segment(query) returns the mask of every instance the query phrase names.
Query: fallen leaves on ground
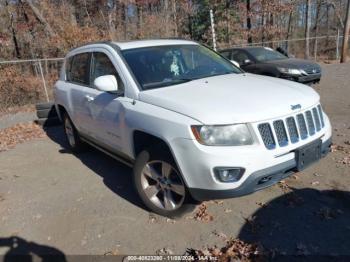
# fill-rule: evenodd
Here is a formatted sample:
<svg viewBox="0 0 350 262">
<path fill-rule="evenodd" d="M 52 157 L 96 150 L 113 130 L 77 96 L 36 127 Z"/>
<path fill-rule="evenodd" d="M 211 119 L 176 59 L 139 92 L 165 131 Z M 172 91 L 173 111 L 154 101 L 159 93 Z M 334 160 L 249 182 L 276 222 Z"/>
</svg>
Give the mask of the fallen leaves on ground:
<svg viewBox="0 0 350 262">
<path fill-rule="evenodd" d="M 159 256 L 162 255 L 173 255 L 174 253 L 173 251 L 168 248 L 161 248 L 163 249 L 156 250 L 155 254 Z"/>
<path fill-rule="evenodd" d="M 284 193 L 289 192 L 291 190 L 289 186 L 286 182 L 285 180 L 282 180 L 278 182 L 278 186 L 281 188 Z"/>
<path fill-rule="evenodd" d="M 310 183 L 312 184 L 311 185 L 315 186 L 320 184 L 320 182 L 318 181 L 314 181 Z"/>
<path fill-rule="evenodd" d="M 24 106 L 17 106 L 4 109 L 0 110 L 0 117 L 2 117 L 15 114 L 18 113 L 35 112 L 35 106 L 33 105 L 26 105 Z"/>
<path fill-rule="evenodd" d="M 217 232 L 215 229 L 212 233 L 216 236 L 224 241 L 227 241 L 229 239 L 226 234 L 225 234 L 221 232 Z"/>
<path fill-rule="evenodd" d="M 333 144 L 331 147 L 331 152 L 335 152 L 339 151 L 345 153 L 350 153 L 350 152 L 346 147 L 339 145 Z"/>
<path fill-rule="evenodd" d="M 256 217 L 257 216 L 252 216 L 248 217 L 244 217 L 245 220 L 247 225 L 249 225 L 249 228 L 252 233 L 258 233 L 256 232 L 260 229 L 261 225 L 257 222 Z"/>
<path fill-rule="evenodd" d="M 209 214 L 207 206 L 205 203 L 202 203 L 196 208 L 195 213 L 193 217 L 196 220 L 204 222 L 208 222 L 213 221 L 213 216 L 210 214 Z"/>
<path fill-rule="evenodd" d="M 193 256 L 195 260 L 196 260 L 202 257 L 211 257 L 212 259 L 208 261 L 212 261 L 226 261 L 249 261 L 253 260 L 258 261 L 259 257 L 266 255 L 266 252 L 262 246 L 258 244 L 250 244 L 243 241 L 239 239 L 231 239 L 226 242 L 226 245 L 220 248 L 216 246 L 212 247 L 208 247 L 200 250 L 192 249 L 187 250 L 187 254 Z"/>
<path fill-rule="evenodd" d="M 349 165 L 350 167 L 350 153 L 349 156 L 346 156 L 337 162 L 338 163 L 345 165 Z"/>
<path fill-rule="evenodd" d="M 149 221 L 148 219 L 149 223 L 153 223 L 157 222 L 157 218 L 154 214 L 150 213 L 149 216 Z"/>
<path fill-rule="evenodd" d="M 33 123 L 20 123 L 10 127 L 0 130 L 0 152 L 8 150 L 13 148 L 18 144 L 22 143 L 38 138 L 42 138 L 46 136 L 46 135 L 43 129 L 39 126 Z"/>
</svg>

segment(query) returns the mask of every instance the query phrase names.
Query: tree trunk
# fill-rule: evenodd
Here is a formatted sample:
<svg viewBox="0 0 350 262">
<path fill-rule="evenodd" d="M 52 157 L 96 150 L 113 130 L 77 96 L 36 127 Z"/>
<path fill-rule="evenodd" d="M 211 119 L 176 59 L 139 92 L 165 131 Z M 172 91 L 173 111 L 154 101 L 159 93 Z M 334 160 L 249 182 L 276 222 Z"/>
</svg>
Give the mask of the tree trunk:
<svg viewBox="0 0 350 262">
<path fill-rule="evenodd" d="M 350 26 L 350 0 L 348 0 L 347 7 L 346 17 L 344 29 L 344 33 L 343 42 L 342 50 L 341 61 L 339 62 L 343 63 L 347 61 L 348 43 L 349 34 Z"/>
<path fill-rule="evenodd" d="M 18 59 L 21 58 L 20 50 L 19 47 L 16 33 L 13 20 L 13 15 L 8 8 L 8 1 L 5 1 L 5 5 L 10 18 L 10 30 L 12 35 L 12 39 L 14 44 L 14 49 L 16 56 Z"/>
<path fill-rule="evenodd" d="M 169 20 L 170 22 L 169 15 L 169 4 L 168 0 L 164 0 L 164 4 L 165 18 L 165 36 L 168 37 L 170 36 L 169 31 Z"/>
<path fill-rule="evenodd" d="M 178 30 L 177 15 L 177 9 L 176 0 L 173 0 L 173 18 L 174 22 L 173 20 L 174 26 L 174 37 L 177 37 L 178 35 Z"/>
<path fill-rule="evenodd" d="M 251 9 L 250 4 L 250 0 L 246 0 L 246 9 L 247 13 L 246 15 L 248 34 L 248 43 L 252 43 L 251 28 L 251 20 L 250 13 Z"/>
<path fill-rule="evenodd" d="M 288 42 L 291 32 L 291 27 L 292 23 L 293 11 L 290 11 L 289 16 L 288 25 L 286 39 L 286 45 L 285 47 L 288 53 L 289 47 L 289 40 Z"/>
<path fill-rule="evenodd" d="M 54 36 L 55 34 L 49 23 L 46 20 L 41 14 L 39 10 L 39 9 L 36 8 L 32 1 L 33 0 L 26 0 L 26 1 L 33 12 L 36 18 L 40 23 L 44 25 L 46 30 L 49 34 L 50 36 Z"/>
<path fill-rule="evenodd" d="M 306 12 L 305 29 L 305 59 L 309 59 L 309 46 L 310 30 L 311 6 L 311 0 L 306 0 Z"/>
</svg>

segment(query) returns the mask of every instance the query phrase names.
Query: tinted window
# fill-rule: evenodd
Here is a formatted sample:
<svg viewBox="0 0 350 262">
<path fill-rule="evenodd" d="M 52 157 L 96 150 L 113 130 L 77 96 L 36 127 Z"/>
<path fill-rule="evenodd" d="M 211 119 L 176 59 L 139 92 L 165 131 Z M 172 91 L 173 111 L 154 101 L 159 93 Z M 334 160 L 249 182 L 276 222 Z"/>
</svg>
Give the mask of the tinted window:
<svg viewBox="0 0 350 262">
<path fill-rule="evenodd" d="M 231 51 L 224 51 L 219 53 L 221 54 L 221 55 L 230 60 L 231 59 L 230 52 Z"/>
<path fill-rule="evenodd" d="M 261 62 L 268 61 L 285 59 L 289 58 L 280 53 L 273 50 L 273 49 L 265 47 L 260 47 L 262 48 L 252 48 L 247 51 L 256 59 L 256 60 Z"/>
<path fill-rule="evenodd" d="M 237 50 L 236 50 L 232 52 L 232 59 L 240 64 L 244 64 L 245 59 L 246 60 L 250 60 L 248 55 L 243 51 Z"/>
<path fill-rule="evenodd" d="M 68 70 L 67 75 L 67 81 L 74 82 L 79 84 L 88 85 L 89 83 L 89 69 L 88 71 L 89 65 L 89 53 L 83 53 L 81 54 L 75 55 L 74 57 L 68 60 L 68 64 L 67 69 Z"/>
<path fill-rule="evenodd" d="M 122 51 L 124 57 L 142 88 L 147 89 L 163 87 L 182 83 L 201 78 L 234 73 L 241 73 L 242 71 L 213 51 L 201 45 L 173 45 L 171 46 L 161 46 L 131 49 Z"/>
<path fill-rule="evenodd" d="M 91 83 L 93 83 L 96 78 L 100 76 L 107 75 L 113 75 L 116 77 L 118 84 L 118 88 L 119 90 L 123 90 L 123 84 L 117 72 L 115 67 L 109 58 L 106 54 L 99 52 L 95 52 L 97 53 L 93 53 L 92 68 Z"/>
</svg>

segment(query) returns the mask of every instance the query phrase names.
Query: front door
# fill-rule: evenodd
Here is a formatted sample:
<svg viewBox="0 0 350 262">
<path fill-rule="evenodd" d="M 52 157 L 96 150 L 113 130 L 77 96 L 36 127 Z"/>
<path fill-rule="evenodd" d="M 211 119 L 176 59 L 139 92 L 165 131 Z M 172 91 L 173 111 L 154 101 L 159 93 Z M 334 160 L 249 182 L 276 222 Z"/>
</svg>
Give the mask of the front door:
<svg viewBox="0 0 350 262">
<path fill-rule="evenodd" d="M 90 100 L 86 105 L 86 111 L 90 133 L 92 140 L 99 145 L 111 151 L 122 152 L 123 132 L 122 132 L 124 123 L 125 109 L 122 103 L 126 103 L 124 95 L 124 83 L 121 79 L 119 74 L 115 66 L 112 61 L 112 56 L 107 52 L 93 52 L 92 55 L 90 71 L 90 89 L 88 93 Z M 111 93 L 98 90 L 94 85 L 94 80 L 98 77 L 105 75 L 113 75 L 116 77 L 118 85 L 118 93 Z"/>
</svg>

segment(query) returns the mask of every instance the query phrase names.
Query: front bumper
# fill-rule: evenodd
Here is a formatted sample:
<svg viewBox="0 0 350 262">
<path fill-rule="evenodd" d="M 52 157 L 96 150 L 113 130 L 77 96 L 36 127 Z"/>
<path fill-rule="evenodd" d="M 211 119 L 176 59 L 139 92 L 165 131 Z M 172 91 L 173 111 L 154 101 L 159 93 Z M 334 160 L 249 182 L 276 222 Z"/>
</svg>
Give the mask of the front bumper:
<svg viewBox="0 0 350 262">
<path fill-rule="evenodd" d="M 294 81 L 305 84 L 310 83 L 315 83 L 320 82 L 321 77 L 321 73 L 317 74 L 313 74 L 304 76 L 296 76 L 284 74 L 283 74 L 279 77 L 288 80 Z"/>
<path fill-rule="evenodd" d="M 194 188 L 189 188 L 189 192 L 193 198 L 199 201 L 202 201 L 214 199 L 220 199 L 236 197 L 246 195 L 273 185 L 296 172 L 297 172 L 296 168 L 297 162 L 293 159 L 286 162 L 264 169 L 255 172 L 250 175 L 239 187 L 234 189 L 220 190 L 213 190 Z M 328 140 L 322 143 L 322 157 L 326 156 L 330 151 L 331 141 L 331 137 Z"/>
</svg>

